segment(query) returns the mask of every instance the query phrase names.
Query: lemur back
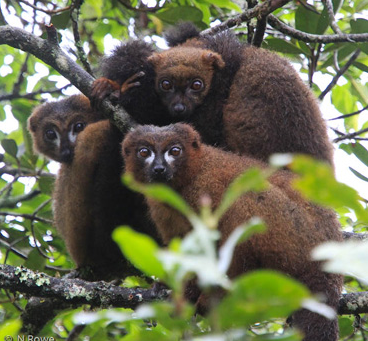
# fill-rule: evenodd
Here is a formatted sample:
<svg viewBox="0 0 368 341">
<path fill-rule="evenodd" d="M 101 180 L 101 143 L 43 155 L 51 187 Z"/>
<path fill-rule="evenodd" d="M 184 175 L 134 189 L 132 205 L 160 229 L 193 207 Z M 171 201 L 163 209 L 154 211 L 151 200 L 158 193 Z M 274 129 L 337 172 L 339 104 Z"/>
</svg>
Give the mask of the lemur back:
<svg viewBox="0 0 368 341">
<path fill-rule="evenodd" d="M 218 228 L 222 235 L 219 245 L 223 244 L 234 229 L 254 216 L 262 217 L 268 229 L 266 233 L 254 235 L 248 240 L 238 245 L 235 250 L 228 274 L 232 278 L 245 272 L 261 268 L 272 269 L 284 272 L 305 284 L 315 294 L 319 293 L 325 295 L 327 304 L 337 310 L 342 284 L 342 276 L 323 272 L 320 263 L 311 260 L 310 253 L 313 248 L 321 243 L 331 240 L 341 241 L 342 237 L 335 214 L 331 211 L 312 204 L 304 200 L 296 193 L 292 193 L 289 184 L 294 175 L 282 171 L 269 179 L 269 188 L 259 193 L 250 192 L 240 197 L 221 218 Z M 126 165 L 126 171 L 132 173 L 136 180 L 145 183 L 159 182 L 167 184 L 179 193 L 194 210 L 199 212 L 201 199 L 205 195 L 211 197 L 213 210 L 218 206 L 225 191 L 231 182 L 244 171 L 255 166 L 265 168 L 265 164 L 252 158 L 235 155 L 201 143 L 199 134 L 186 124 L 176 124 L 165 127 L 146 126 L 140 127 L 126 136 L 123 143 L 123 153 Z M 182 237 L 191 230 L 190 222 L 177 211 L 169 206 L 148 198 L 150 213 L 164 242 L 168 243 L 175 237 Z M 303 309 L 293 314 L 293 323 L 305 333 L 304 341 L 313 341 L 317 340 L 336 341 L 338 337 L 337 320 L 329 320 L 315 313 Z M 198 304 L 206 301 L 201 294 L 198 298 Z M 187 292 L 196 292 L 190 288 Z"/>
</svg>

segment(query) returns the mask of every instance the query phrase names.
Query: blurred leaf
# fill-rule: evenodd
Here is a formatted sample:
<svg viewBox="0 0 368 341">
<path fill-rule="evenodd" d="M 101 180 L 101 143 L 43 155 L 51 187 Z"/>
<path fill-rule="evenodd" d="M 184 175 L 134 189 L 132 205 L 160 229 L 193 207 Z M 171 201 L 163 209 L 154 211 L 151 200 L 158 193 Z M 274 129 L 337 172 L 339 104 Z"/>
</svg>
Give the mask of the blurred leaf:
<svg viewBox="0 0 368 341">
<path fill-rule="evenodd" d="M 223 245 L 219 248 L 219 258 L 218 267 L 220 271 L 227 272 L 233 258 L 234 250 L 237 245 L 242 242 L 250 238 L 253 234 L 257 233 L 261 233 L 266 231 L 266 226 L 261 219 L 257 218 L 252 218 L 249 222 L 238 227 L 233 231 L 231 233 Z"/>
<path fill-rule="evenodd" d="M 46 263 L 46 259 L 40 254 L 40 252 L 35 248 L 28 254 L 26 262 L 25 261 L 24 266 L 30 269 L 35 270 L 43 271 Z"/>
<path fill-rule="evenodd" d="M 368 151 L 362 144 L 358 143 L 353 143 L 355 144 L 351 144 L 351 150 L 356 157 L 363 163 L 368 167 Z"/>
<path fill-rule="evenodd" d="M 368 72 L 368 66 L 365 64 L 358 62 L 354 62 L 353 65 L 361 70 L 365 72 Z"/>
<path fill-rule="evenodd" d="M 353 334 L 354 332 L 353 321 L 346 317 L 341 317 L 338 319 L 339 327 L 339 334 L 340 338 L 345 338 Z"/>
<path fill-rule="evenodd" d="M 212 5 L 217 6 L 221 8 L 225 8 L 229 9 L 234 10 L 237 12 L 241 12 L 241 8 L 235 3 L 233 1 L 227 0 L 203 0 L 206 2 Z"/>
<path fill-rule="evenodd" d="M 361 18 L 358 19 L 350 21 L 351 29 L 352 29 L 352 33 L 367 33 L 368 31 L 368 20 Z M 362 43 L 358 44 L 359 48 L 365 53 L 368 54 L 368 43 Z"/>
<path fill-rule="evenodd" d="M 3 139 L 1 142 L 1 146 L 4 148 L 5 152 L 14 157 L 15 158 L 17 158 L 18 148 L 16 142 L 12 139 Z"/>
<path fill-rule="evenodd" d="M 163 21 L 168 23 L 173 24 L 177 23 L 181 21 L 185 21 L 200 22 L 202 19 L 203 15 L 201 11 L 197 8 L 195 7 L 183 6 L 179 6 L 181 7 L 174 7 L 167 9 L 161 10 L 155 13 L 155 17 L 156 16 Z"/>
<path fill-rule="evenodd" d="M 3 340 L 17 340 L 22 323 L 20 319 L 15 319 L 17 320 L 8 320 L 0 326 L 0 339 Z"/>
<path fill-rule="evenodd" d="M 161 264 L 156 257 L 159 247 L 155 241 L 147 235 L 136 232 L 128 227 L 120 227 L 115 229 L 112 235 L 114 241 L 117 243 L 124 254 L 131 262 L 136 267 L 149 276 L 154 276 L 163 279 L 165 278 L 165 272 Z"/>
<path fill-rule="evenodd" d="M 60 14 L 54 15 L 51 17 L 51 23 L 55 26 L 57 30 L 64 29 L 65 29 L 68 27 L 70 19 L 70 11 L 68 10 L 69 11 L 64 11 Z"/>
<path fill-rule="evenodd" d="M 347 84 L 340 86 L 337 85 L 333 87 L 331 94 L 331 99 L 333 104 L 340 113 L 344 114 L 348 114 L 357 111 L 356 97 L 351 94 L 351 86 L 348 82 Z M 357 115 L 344 119 L 344 123 L 347 130 L 352 129 L 356 130 L 358 126 L 358 115 Z"/>
<path fill-rule="evenodd" d="M 20 122 L 26 123 L 28 118 L 31 113 L 32 109 L 34 105 L 33 105 L 32 101 L 25 99 L 18 99 L 13 101 L 12 102 L 12 112 L 15 118 Z"/>
<path fill-rule="evenodd" d="M 295 13 L 295 27 L 296 29 L 307 33 L 311 33 L 315 34 L 317 33 L 319 18 L 320 20 L 320 15 L 316 13 L 311 10 L 306 9 L 303 5 L 298 5 L 298 7 Z"/>
<path fill-rule="evenodd" d="M 293 181 L 294 187 L 302 192 L 308 199 L 324 206 L 329 206 L 337 209 L 344 206 L 348 207 L 354 210 L 358 218 L 364 220 L 368 220 L 368 213 L 359 201 L 360 197 L 356 190 L 342 183 L 338 182 L 335 178 L 334 173 L 330 166 L 324 163 L 313 160 L 311 157 L 305 156 L 296 156 L 290 168 L 300 176 Z"/>
<path fill-rule="evenodd" d="M 323 267 L 327 272 L 337 273 L 355 277 L 366 284 L 368 284 L 368 242 L 366 241 L 347 240 L 343 243 L 339 242 L 327 242 L 316 247 L 312 252 L 312 259 L 319 261 L 325 261 Z"/>
<path fill-rule="evenodd" d="M 181 196 L 172 189 L 166 185 L 160 184 L 140 184 L 134 180 L 131 174 L 125 174 L 123 177 L 123 181 L 125 185 L 133 190 L 141 193 L 150 198 L 166 204 L 176 209 L 184 215 L 188 217 L 188 216 L 195 215 L 191 209 Z"/>
<path fill-rule="evenodd" d="M 364 181 L 368 182 L 368 178 L 363 175 L 357 171 L 355 170 L 351 167 L 348 168 L 354 173 L 355 177 L 356 176 L 360 179 Z"/>
<path fill-rule="evenodd" d="M 329 16 L 325 5 L 324 8 L 322 12 L 318 21 L 317 30 L 316 34 L 324 34 L 330 23 Z M 334 15 L 336 13 L 340 7 L 342 2 L 344 2 L 341 0 L 333 0 L 332 2 Z"/>
<path fill-rule="evenodd" d="M 50 195 L 52 194 L 55 180 L 54 178 L 46 176 L 41 176 L 38 181 L 39 187 L 42 193 Z"/>
<path fill-rule="evenodd" d="M 236 178 L 230 185 L 226 191 L 223 196 L 220 204 L 214 214 L 216 217 L 220 218 L 231 206 L 239 197 L 247 192 L 252 191 L 258 192 L 267 189 L 268 183 L 266 180 L 266 176 L 262 170 L 257 168 L 252 168 L 254 169 L 249 169 L 244 173 Z"/>
<path fill-rule="evenodd" d="M 218 314 L 219 322 L 222 328 L 236 328 L 278 317 L 286 317 L 301 306 L 302 301 L 309 296 L 308 290 L 303 285 L 283 274 L 265 270 L 260 270 L 241 276 L 235 280 L 233 289 L 223 300 L 213 314 Z"/>
<path fill-rule="evenodd" d="M 263 47 L 265 47 L 271 50 L 286 54 L 296 54 L 294 55 L 304 54 L 303 50 L 300 49 L 300 48 L 293 44 L 282 39 L 272 38 L 267 38 L 264 43 Z"/>
</svg>

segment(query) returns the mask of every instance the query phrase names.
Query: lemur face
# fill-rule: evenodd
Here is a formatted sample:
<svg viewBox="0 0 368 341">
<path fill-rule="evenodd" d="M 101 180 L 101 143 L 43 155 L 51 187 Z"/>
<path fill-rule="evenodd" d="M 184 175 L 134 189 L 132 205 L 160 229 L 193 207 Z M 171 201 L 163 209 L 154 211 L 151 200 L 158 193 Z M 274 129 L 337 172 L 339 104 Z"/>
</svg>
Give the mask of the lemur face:
<svg viewBox="0 0 368 341">
<path fill-rule="evenodd" d="M 56 102 L 50 102 L 42 105 L 36 108 L 28 120 L 28 126 L 33 138 L 35 150 L 53 160 L 64 163 L 69 163 L 73 160 L 74 152 L 78 134 L 83 131 L 86 126 L 103 118 L 100 114 L 92 110 L 88 100 L 85 96 L 79 95 L 75 95 Z"/>
<path fill-rule="evenodd" d="M 123 155 L 125 159 L 126 171 L 131 172 L 138 181 L 146 183 L 151 182 L 163 182 L 170 183 L 176 175 L 186 167 L 190 149 L 195 145 L 198 149 L 199 139 L 199 135 L 188 125 L 180 123 L 162 127 L 150 126 L 142 126 L 127 135 L 123 143 Z"/>
</svg>

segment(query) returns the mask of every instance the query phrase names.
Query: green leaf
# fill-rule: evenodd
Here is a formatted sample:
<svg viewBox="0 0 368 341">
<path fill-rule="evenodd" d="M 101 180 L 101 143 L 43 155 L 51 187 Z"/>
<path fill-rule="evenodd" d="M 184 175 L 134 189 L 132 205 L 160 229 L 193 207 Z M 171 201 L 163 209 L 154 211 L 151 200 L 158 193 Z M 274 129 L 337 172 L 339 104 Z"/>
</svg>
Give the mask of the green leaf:
<svg viewBox="0 0 368 341">
<path fill-rule="evenodd" d="M 351 149 L 355 156 L 363 163 L 367 166 L 368 166 L 368 151 L 362 144 L 358 143 L 353 143 L 355 144 L 351 144 Z"/>
<path fill-rule="evenodd" d="M 339 327 L 339 335 L 341 339 L 343 339 L 353 334 L 354 332 L 353 321 L 346 317 L 341 317 L 338 319 Z"/>
<path fill-rule="evenodd" d="M 296 11 L 295 16 L 295 23 L 296 29 L 305 32 L 315 34 L 317 34 L 318 24 L 320 17 L 320 15 L 311 10 L 307 9 L 303 6 L 299 5 Z"/>
<path fill-rule="evenodd" d="M 252 191 L 256 191 L 256 192 L 264 190 L 268 187 L 268 183 L 266 180 L 266 176 L 263 171 L 257 168 L 253 168 L 248 170 L 244 173 L 235 179 L 230 185 L 224 194 L 220 204 L 216 211 L 214 215 L 219 218 L 224 214 L 239 197 L 247 192 Z"/>
<path fill-rule="evenodd" d="M 348 168 L 353 172 L 353 174 L 356 176 L 360 179 L 364 181 L 368 182 L 368 178 L 363 175 L 362 174 L 351 167 Z"/>
<path fill-rule="evenodd" d="M 215 312 L 219 318 L 219 322 L 222 328 L 229 328 L 244 327 L 244 326 L 278 317 L 286 317 L 301 306 L 302 300 L 308 297 L 309 293 L 305 286 L 285 275 L 276 272 L 264 270 L 260 270 L 242 276 L 235 280 L 233 290 L 223 300 L 218 307 Z"/>
<path fill-rule="evenodd" d="M 12 112 L 14 116 L 19 122 L 26 123 L 28 118 L 31 113 L 33 106 L 31 101 L 24 99 L 17 99 L 19 100 L 12 101 Z"/>
<path fill-rule="evenodd" d="M 368 20 L 360 18 L 359 19 L 353 20 L 350 21 L 350 22 L 352 33 L 367 33 L 368 31 Z M 358 44 L 359 48 L 365 53 L 368 54 L 368 43 L 362 43 Z"/>
<path fill-rule="evenodd" d="M 264 47 L 268 48 L 268 49 L 282 53 L 289 54 L 297 55 L 304 54 L 303 50 L 300 49 L 300 48 L 293 44 L 282 39 L 272 38 L 267 38 L 265 41 Z"/>
<path fill-rule="evenodd" d="M 324 8 L 322 12 L 318 21 L 317 30 L 316 34 L 324 34 L 330 23 L 328 12 L 326 6 L 324 6 Z M 334 0 L 332 1 L 333 7 L 333 12 L 336 14 L 341 5 L 342 1 L 343 0 Z"/>
<path fill-rule="evenodd" d="M 5 151 L 7 153 L 15 158 L 17 158 L 18 148 L 16 142 L 12 139 L 4 139 L 1 141 L 1 145 Z"/>
<path fill-rule="evenodd" d="M 22 325 L 21 319 L 17 318 L 19 319 L 9 320 L 4 321 L 6 322 L 2 322 L 2 326 L 0 328 L 0 339 L 3 340 L 16 340 L 19 334 L 20 329 Z"/>
<path fill-rule="evenodd" d="M 195 7 L 186 6 L 182 6 L 178 7 L 173 7 L 168 9 L 162 10 L 156 13 L 154 15 L 163 21 L 172 24 L 178 23 L 180 21 L 187 21 L 198 22 L 202 20 L 203 15 L 201 11 L 197 8 Z"/>
<path fill-rule="evenodd" d="M 143 194 L 148 197 L 157 201 L 165 203 L 176 209 L 184 215 L 188 217 L 188 216 L 195 215 L 194 213 L 188 205 L 179 194 L 177 194 L 174 190 L 167 186 L 162 184 L 143 184 L 136 182 L 131 174 L 125 174 L 123 177 L 123 181 L 126 186 L 133 190 Z"/>
<path fill-rule="evenodd" d="M 218 7 L 222 8 L 226 8 L 232 10 L 234 10 L 240 13 L 241 12 L 241 8 L 235 3 L 233 1 L 227 0 L 204 0 L 205 2 Z"/>
<path fill-rule="evenodd" d="M 358 218 L 362 220 L 368 220 L 368 212 L 365 210 L 360 202 L 360 196 L 356 190 L 342 183 L 338 182 L 335 178 L 334 173 L 330 166 L 322 162 L 318 162 L 307 156 L 296 156 L 291 165 L 291 169 L 295 172 L 300 175 L 293 183 L 294 187 L 302 192 L 308 199 L 324 206 L 328 206 L 337 209 L 343 207 L 348 207 L 354 210 Z"/>
<path fill-rule="evenodd" d="M 368 72 L 368 66 L 365 64 L 358 62 L 355 61 L 352 65 L 353 65 L 359 69 L 364 72 Z"/>
<path fill-rule="evenodd" d="M 157 259 L 156 254 L 159 249 L 159 247 L 155 241 L 151 238 L 148 235 L 136 232 L 128 227 L 119 227 L 113 231 L 112 238 L 117 243 L 124 254 L 131 262 L 136 267 L 149 276 L 155 276 L 162 279 L 165 278 L 165 272 L 161 264 Z"/>
<path fill-rule="evenodd" d="M 51 195 L 53 191 L 55 179 L 53 177 L 43 176 L 41 177 L 40 177 L 38 182 L 41 192 L 45 194 Z"/>
<path fill-rule="evenodd" d="M 65 11 L 60 14 L 52 16 L 51 21 L 51 22 L 58 30 L 67 28 L 70 20 L 70 11 Z"/>
</svg>

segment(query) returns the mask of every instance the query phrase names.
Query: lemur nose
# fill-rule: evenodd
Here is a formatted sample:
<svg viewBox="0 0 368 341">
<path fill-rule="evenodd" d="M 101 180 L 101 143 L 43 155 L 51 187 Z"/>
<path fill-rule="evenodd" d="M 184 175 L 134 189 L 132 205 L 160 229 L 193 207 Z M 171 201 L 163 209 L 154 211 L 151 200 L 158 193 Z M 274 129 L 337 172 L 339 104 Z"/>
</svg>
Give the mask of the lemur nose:
<svg viewBox="0 0 368 341">
<path fill-rule="evenodd" d="M 162 165 L 158 165 L 153 168 L 153 169 L 156 174 L 163 174 L 165 172 L 166 168 Z"/>
<path fill-rule="evenodd" d="M 186 109 L 185 105 L 182 104 L 182 103 L 178 103 L 174 105 L 174 111 L 178 113 L 181 113 L 185 111 Z"/>
</svg>

